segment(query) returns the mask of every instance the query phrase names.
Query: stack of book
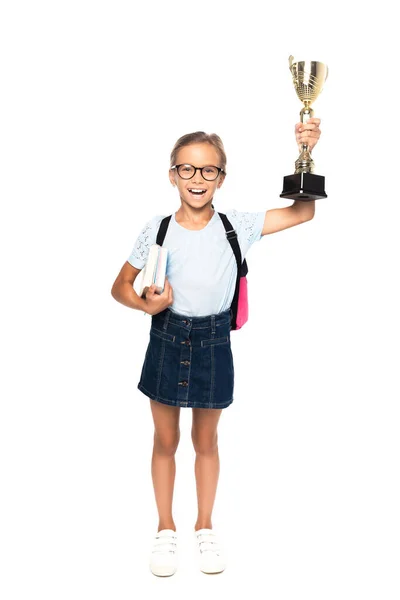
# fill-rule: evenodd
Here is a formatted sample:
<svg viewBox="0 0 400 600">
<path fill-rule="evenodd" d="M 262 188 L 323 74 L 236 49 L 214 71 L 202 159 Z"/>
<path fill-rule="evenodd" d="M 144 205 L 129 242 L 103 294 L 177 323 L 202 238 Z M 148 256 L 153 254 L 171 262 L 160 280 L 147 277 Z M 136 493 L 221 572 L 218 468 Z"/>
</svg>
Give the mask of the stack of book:
<svg viewBox="0 0 400 600">
<path fill-rule="evenodd" d="M 168 249 L 160 246 L 157 244 L 153 244 L 150 248 L 148 258 L 145 266 L 143 270 L 143 275 L 140 288 L 140 296 L 144 299 L 149 288 L 153 283 L 156 287 L 156 293 L 161 294 L 164 290 L 165 280 L 167 265 Z"/>
</svg>

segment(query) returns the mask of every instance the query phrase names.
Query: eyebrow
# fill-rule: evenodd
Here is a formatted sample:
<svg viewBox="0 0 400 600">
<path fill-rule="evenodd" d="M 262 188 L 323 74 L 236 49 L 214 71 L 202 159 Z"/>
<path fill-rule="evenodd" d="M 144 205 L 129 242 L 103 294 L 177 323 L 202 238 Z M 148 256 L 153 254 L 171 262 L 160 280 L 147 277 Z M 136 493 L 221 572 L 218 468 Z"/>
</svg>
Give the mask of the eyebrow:
<svg viewBox="0 0 400 600">
<path fill-rule="evenodd" d="M 217 167 L 218 166 L 210 163 L 206 163 L 208 164 L 203 165 L 203 167 L 196 167 L 198 168 L 203 168 L 207 166 L 213 166 Z M 196 165 L 192 165 L 194 164 L 183 162 L 185 163 L 179 163 L 182 165 L 187 165 L 195 167 L 197 166 Z"/>
</svg>

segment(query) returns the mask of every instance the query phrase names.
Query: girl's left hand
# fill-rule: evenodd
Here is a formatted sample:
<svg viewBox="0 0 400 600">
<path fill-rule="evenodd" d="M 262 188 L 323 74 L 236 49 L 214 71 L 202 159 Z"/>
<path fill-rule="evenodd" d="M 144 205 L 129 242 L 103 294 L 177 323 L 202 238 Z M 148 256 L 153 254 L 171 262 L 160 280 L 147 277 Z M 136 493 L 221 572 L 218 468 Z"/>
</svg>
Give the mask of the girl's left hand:
<svg viewBox="0 0 400 600">
<path fill-rule="evenodd" d="M 299 149 L 301 152 L 303 143 L 308 144 L 309 150 L 310 151 L 314 148 L 318 141 L 320 137 L 321 133 L 319 126 L 322 120 L 318 118 L 311 118 L 305 123 L 300 122 L 295 125 L 295 134 Z"/>
</svg>

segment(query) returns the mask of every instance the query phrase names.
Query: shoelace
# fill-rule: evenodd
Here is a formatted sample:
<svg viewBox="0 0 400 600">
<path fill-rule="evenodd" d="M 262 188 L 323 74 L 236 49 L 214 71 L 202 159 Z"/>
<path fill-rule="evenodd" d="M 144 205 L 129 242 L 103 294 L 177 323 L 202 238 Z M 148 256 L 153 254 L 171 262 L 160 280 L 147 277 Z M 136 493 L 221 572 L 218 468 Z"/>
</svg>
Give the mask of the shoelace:
<svg viewBox="0 0 400 600">
<path fill-rule="evenodd" d="M 214 551 L 219 557 L 220 546 L 216 540 L 215 534 L 211 533 L 204 533 L 202 534 L 198 534 L 197 538 L 199 545 L 200 552 L 202 553 L 206 551 Z"/>
<path fill-rule="evenodd" d="M 153 545 L 152 553 L 161 552 L 170 552 L 174 553 L 176 549 L 176 542 L 171 540 L 176 540 L 178 536 L 169 535 L 171 536 L 156 536 Z M 167 545 L 170 547 L 168 549 L 164 548 L 160 548 L 160 546 L 164 546 Z"/>
</svg>

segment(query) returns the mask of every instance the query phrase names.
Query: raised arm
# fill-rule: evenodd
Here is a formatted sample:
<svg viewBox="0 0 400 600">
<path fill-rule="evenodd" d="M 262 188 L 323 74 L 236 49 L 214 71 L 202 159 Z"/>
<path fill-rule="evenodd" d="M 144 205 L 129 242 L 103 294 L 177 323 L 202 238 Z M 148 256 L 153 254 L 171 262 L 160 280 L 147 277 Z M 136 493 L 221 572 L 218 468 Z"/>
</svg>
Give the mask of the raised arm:
<svg viewBox="0 0 400 600">
<path fill-rule="evenodd" d="M 309 221 L 314 217 L 315 211 L 315 200 L 306 202 L 296 201 L 289 207 L 278 208 L 267 210 L 265 217 L 262 233 L 262 236 L 286 229 L 299 224 Z"/>
<path fill-rule="evenodd" d="M 289 207 L 271 209 L 266 212 L 263 228 L 262 236 L 286 229 L 308 221 L 314 217 L 315 211 L 315 200 L 305 202 L 301 201 L 296 201 Z M 319 127 L 321 119 L 314 117 L 303 123 L 300 122 L 295 125 L 295 137 L 300 151 L 303 143 L 308 144 L 310 151 L 314 148 L 320 138 L 321 132 Z"/>
</svg>

